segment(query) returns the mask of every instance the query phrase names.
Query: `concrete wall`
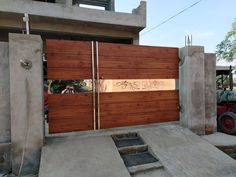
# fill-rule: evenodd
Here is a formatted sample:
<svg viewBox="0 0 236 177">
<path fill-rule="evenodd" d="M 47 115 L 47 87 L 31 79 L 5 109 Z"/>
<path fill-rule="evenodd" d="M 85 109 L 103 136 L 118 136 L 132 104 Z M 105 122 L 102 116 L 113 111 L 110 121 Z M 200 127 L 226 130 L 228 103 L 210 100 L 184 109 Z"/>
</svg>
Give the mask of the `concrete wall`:
<svg viewBox="0 0 236 177">
<path fill-rule="evenodd" d="M 11 111 L 11 120 L 12 164 L 12 172 L 17 175 L 22 164 L 22 174 L 33 174 L 38 172 L 41 148 L 43 145 L 43 82 L 42 45 L 42 41 L 40 37 L 41 36 L 16 34 L 9 34 L 9 49 L 10 71 L 10 89 Z M 32 63 L 32 67 L 28 69 L 22 68 L 23 65 L 21 61 Z M 23 157 L 23 163 L 21 162 Z"/>
<path fill-rule="evenodd" d="M 10 101 L 9 74 L 9 67 L 8 48 L 8 43 L 6 43 L 0 42 L 0 143 L 3 143 L 10 142 Z"/>
<path fill-rule="evenodd" d="M 57 4 L 33 1 L 23 0 L 19 1 L 11 0 L 0 0 L 0 12 L 6 12 L 22 14 L 27 13 L 36 16 L 41 16 L 51 18 L 58 18 L 66 20 L 70 20 L 86 22 L 91 22 L 105 24 L 119 25 L 124 26 L 137 27 L 141 28 L 146 26 L 146 18 L 143 18 L 144 12 L 146 16 L 146 2 L 142 1 L 140 5 L 142 6 L 137 8 L 139 9 L 134 14 L 130 13 L 125 13 L 99 10 L 83 8 L 76 6 L 72 6 L 68 7 L 62 4 L 56 3 Z"/>
<path fill-rule="evenodd" d="M 210 134 L 216 132 L 216 59 L 215 54 L 204 54 L 204 47 L 198 46 L 188 46 L 180 49 L 180 59 L 181 57 L 179 76 L 180 103 L 181 107 L 180 120 L 181 125 L 188 128 L 194 132 L 199 135 Z"/>
<path fill-rule="evenodd" d="M 0 173 L 5 172 L 10 170 L 10 142 L 11 138 L 10 129 L 11 125 L 10 124 L 10 95 L 9 74 L 9 66 L 8 47 L 8 43 L 6 43 L 0 42 Z"/>
<path fill-rule="evenodd" d="M 215 54 L 205 54 L 205 108 L 206 126 L 205 124 L 206 130 L 206 134 L 211 134 L 215 132 L 216 131 L 217 123 L 217 110 L 216 91 L 216 58 Z"/>
<path fill-rule="evenodd" d="M 108 37 L 112 37 L 129 39 L 133 39 L 135 44 L 138 44 L 139 40 L 139 32 L 146 27 L 146 2 L 141 2 L 139 7 L 132 13 L 123 13 L 82 8 L 77 6 L 66 6 L 65 4 L 55 3 L 48 3 L 35 1 L 23 0 L 19 1 L 11 0 L 2 0 L 0 3 L 0 10 L 1 16 L 0 25 L 0 29 L 22 29 L 22 18 L 24 13 L 30 14 L 30 21 L 31 31 L 38 34 L 43 33 L 47 33 L 49 32 L 53 34 L 59 33 L 77 35 L 90 35 Z"/>
<path fill-rule="evenodd" d="M 180 89 L 180 103 L 181 107 L 180 120 L 181 125 L 188 128 L 194 132 L 200 135 L 205 135 L 205 89 L 204 60 L 204 47 L 198 46 L 190 46 L 180 49 L 180 56 L 181 60 L 179 81 Z"/>
</svg>

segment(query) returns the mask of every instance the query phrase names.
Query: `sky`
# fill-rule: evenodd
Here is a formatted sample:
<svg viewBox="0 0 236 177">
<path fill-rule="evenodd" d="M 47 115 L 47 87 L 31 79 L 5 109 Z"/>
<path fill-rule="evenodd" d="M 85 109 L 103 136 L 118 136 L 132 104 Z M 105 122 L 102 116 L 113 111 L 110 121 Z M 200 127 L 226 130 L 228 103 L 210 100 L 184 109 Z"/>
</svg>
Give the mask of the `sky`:
<svg viewBox="0 0 236 177">
<path fill-rule="evenodd" d="M 236 17 L 236 0 L 204 0 L 195 6 L 181 14 L 176 17 L 165 24 L 154 30 L 148 33 L 144 34 L 148 30 L 155 26 L 189 6 L 198 1 L 199 0 L 147 0 L 147 27 L 141 32 L 140 43 L 142 45 L 160 46 L 183 47 L 185 44 L 185 35 L 193 35 L 193 45 L 197 45 L 204 46 L 206 53 L 215 53 L 216 45 L 222 41 L 227 33 L 231 28 L 232 23 Z M 124 12 L 131 13 L 132 9 L 138 7 L 140 0 L 116 0 L 116 11 L 120 12 Z"/>
</svg>

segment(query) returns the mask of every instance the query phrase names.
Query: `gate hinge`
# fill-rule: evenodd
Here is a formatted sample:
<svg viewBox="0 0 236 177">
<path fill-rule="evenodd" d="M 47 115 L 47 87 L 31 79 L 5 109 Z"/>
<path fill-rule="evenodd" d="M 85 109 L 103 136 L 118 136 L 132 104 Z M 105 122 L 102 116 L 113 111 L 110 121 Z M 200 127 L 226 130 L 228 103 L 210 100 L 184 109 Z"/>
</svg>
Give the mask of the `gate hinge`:
<svg viewBox="0 0 236 177">
<path fill-rule="evenodd" d="M 178 108 L 179 112 L 184 113 L 184 106 L 182 104 L 178 106 Z"/>
</svg>

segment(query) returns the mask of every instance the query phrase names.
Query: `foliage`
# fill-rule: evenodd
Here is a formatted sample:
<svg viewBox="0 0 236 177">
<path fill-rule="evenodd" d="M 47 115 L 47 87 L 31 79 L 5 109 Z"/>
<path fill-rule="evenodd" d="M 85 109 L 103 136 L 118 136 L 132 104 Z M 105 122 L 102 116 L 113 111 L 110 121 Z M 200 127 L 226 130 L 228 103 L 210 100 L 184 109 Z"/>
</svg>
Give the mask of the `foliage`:
<svg viewBox="0 0 236 177">
<path fill-rule="evenodd" d="M 225 59 L 227 61 L 234 61 L 232 60 L 236 59 L 236 20 L 232 25 L 232 29 L 228 33 L 223 41 L 217 45 L 217 49 L 216 53 L 217 57 L 218 60 L 223 59 Z"/>
<path fill-rule="evenodd" d="M 217 88 L 219 88 L 223 89 L 225 85 L 226 86 L 229 86 L 229 76 L 225 75 L 218 75 L 216 78 Z M 224 81 L 223 82 L 223 83 L 220 82 Z"/>
<path fill-rule="evenodd" d="M 73 85 L 74 87 L 75 93 L 83 92 L 87 92 L 91 90 L 87 87 L 86 88 L 86 83 L 82 80 L 49 80 L 48 83 L 50 92 L 53 93 L 60 93 L 65 89 L 67 85 Z"/>
</svg>

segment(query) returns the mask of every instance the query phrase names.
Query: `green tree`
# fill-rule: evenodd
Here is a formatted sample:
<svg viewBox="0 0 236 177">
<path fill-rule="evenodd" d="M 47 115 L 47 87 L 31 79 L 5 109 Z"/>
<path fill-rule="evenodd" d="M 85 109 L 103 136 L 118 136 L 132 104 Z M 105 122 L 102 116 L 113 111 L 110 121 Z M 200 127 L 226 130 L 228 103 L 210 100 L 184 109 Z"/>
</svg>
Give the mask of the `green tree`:
<svg viewBox="0 0 236 177">
<path fill-rule="evenodd" d="M 217 49 L 216 53 L 217 57 L 218 60 L 225 59 L 227 61 L 234 61 L 232 60 L 236 59 L 236 18 L 235 21 L 232 25 L 232 27 L 231 31 L 228 32 L 225 38 L 222 42 L 217 45 L 216 49 Z"/>
</svg>

